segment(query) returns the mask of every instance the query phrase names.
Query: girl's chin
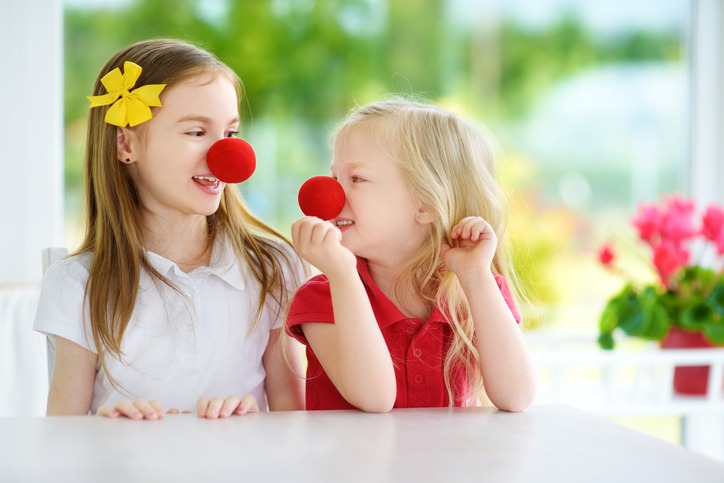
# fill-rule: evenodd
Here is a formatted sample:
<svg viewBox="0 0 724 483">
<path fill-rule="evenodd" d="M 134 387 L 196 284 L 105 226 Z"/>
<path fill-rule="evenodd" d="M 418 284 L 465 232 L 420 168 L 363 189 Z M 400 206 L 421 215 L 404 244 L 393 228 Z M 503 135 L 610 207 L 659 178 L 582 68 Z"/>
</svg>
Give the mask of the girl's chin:
<svg viewBox="0 0 724 483">
<path fill-rule="evenodd" d="M 208 205 L 204 207 L 199 207 L 198 212 L 199 215 L 207 216 L 207 217 L 212 215 L 216 213 L 219 209 L 220 204 L 216 203 L 215 205 Z"/>
</svg>

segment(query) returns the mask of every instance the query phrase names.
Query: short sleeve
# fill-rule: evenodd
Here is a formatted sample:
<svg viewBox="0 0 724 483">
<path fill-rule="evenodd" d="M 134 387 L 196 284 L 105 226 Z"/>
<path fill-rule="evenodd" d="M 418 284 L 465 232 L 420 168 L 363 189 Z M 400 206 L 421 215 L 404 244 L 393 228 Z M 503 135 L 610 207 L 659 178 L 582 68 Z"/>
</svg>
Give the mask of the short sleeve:
<svg viewBox="0 0 724 483">
<path fill-rule="evenodd" d="M 331 298 L 331 293 L 328 280 L 325 275 L 319 275 L 312 278 L 300 287 L 291 302 L 286 321 L 287 332 L 293 337 L 306 345 L 307 342 L 300 325 L 306 323 L 334 323 L 334 316 Z"/>
<path fill-rule="evenodd" d="M 59 336 L 71 341 L 92 352 L 97 353 L 92 338 L 87 306 L 84 302 L 86 285 L 88 278 L 87 262 L 91 259 L 89 255 L 80 255 L 61 260 L 50 266 L 43 275 L 33 329 L 49 336 Z"/>
<path fill-rule="evenodd" d="M 498 274 L 494 274 L 495 279 L 501 293 L 506 303 L 510 309 L 517 323 L 521 323 L 521 317 L 506 281 L 504 277 Z"/>
<path fill-rule="evenodd" d="M 307 271 L 303 262 L 290 246 L 284 243 L 277 242 L 277 249 L 284 254 L 277 257 L 282 271 L 282 277 L 285 285 L 285 289 L 289 300 L 299 287 L 307 278 Z M 284 317 L 285 307 L 280 310 L 277 302 L 273 297 L 269 296 L 266 300 L 264 310 L 262 314 L 262 325 L 271 329 L 278 329 L 284 327 Z"/>
</svg>

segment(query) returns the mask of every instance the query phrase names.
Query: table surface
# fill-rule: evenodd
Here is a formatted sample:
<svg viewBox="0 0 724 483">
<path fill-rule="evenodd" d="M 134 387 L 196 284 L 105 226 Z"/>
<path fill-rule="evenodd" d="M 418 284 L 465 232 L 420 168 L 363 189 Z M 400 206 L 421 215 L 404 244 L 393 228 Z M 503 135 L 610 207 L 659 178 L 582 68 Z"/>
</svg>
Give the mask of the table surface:
<svg viewBox="0 0 724 483">
<path fill-rule="evenodd" d="M 105 482 L 210 481 L 215 477 L 227 481 L 340 481 L 393 482 L 418 481 L 557 482 L 724 482 L 724 464 L 568 406 L 534 406 L 521 413 L 500 412 L 490 408 L 450 409 L 403 409 L 384 414 L 371 414 L 353 411 L 282 412 L 253 414 L 222 420 L 204 420 L 192 415 L 167 416 L 163 421 L 113 420 L 89 416 L 70 417 L 0 418 L 0 482 L 41 481 Z"/>
</svg>

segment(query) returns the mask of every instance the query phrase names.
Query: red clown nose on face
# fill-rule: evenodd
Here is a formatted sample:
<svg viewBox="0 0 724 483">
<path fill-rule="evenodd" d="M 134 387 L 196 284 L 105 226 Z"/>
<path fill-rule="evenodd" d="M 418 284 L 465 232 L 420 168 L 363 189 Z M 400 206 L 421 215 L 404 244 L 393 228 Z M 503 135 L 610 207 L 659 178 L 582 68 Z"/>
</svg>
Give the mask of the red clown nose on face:
<svg viewBox="0 0 724 483">
<path fill-rule="evenodd" d="M 306 181 L 300 188 L 298 195 L 298 203 L 303 213 L 308 216 L 315 216 L 324 220 L 329 220 L 336 217 L 343 209 L 346 199 L 344 191 L 338 181 L 331 177 L 327 176 L 314 176 Z"/>
<path fill-rule="evenodd" d="M 213 175 L 221 181 L 227 183 L 239 183 L 248 179 L 254 172 L 256 165 L 256 159 L 255 154 L 251 146 L 244 140 L 237 138 L 225 138 L 218 141 L 212 145 L 207 154 L 207 164 Z"/>
</svg>

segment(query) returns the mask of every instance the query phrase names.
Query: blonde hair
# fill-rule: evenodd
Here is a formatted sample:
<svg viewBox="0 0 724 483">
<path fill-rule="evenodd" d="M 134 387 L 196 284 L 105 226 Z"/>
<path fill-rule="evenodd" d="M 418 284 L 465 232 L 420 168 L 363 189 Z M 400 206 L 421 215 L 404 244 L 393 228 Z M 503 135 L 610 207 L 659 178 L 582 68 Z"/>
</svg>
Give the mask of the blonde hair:
<svg viewBox="0 0 724 483">
<path fill-rule="evenodd" d="M 469 405 L 484 396 L 479 357 L 473 343 L 474 326 L 469 307 L 458 280 L 452 272 L 445 270 L 441 258 L 441 243 L 455 244 L 449 237 L 450 229 L 465 216 L 481 216 L 491 225 L 498 238 L 498 247 L 492 263 L 492 270 L 508 279 L 514 276 L 508 262 L 509 258 L 505 234 L 505 196 L 495 180 L 493 144 L 482 126 L 436 105 L 403 97 L 391 97 L 360 107 L 352 111 L 332 135 L 336 140 L 360 124 L 371 127 L 378 141 L 398 163 L 411 194 L 435 220 L 427 225 L 428 235 L 415 256 L 406 262 L 397 275 L 395 285 L 399 294 L 402 286 L 414 286 L 427 305 L 428 313 L 437 305 L 453 327 L 453 336 L 444 361 L 445 382 L 451 406 L 457 400 Z M 515 283 L 510 290 L 515 293 Z"/>
<path fill-rule="evenodd" d="M 103 355 L 103 347 L 116 356 L 121 356 L 121 341 L 133 311 L 138 291 L 141 270 L 145 270 L 154 280 L 174 288 L 172 284 L 151 265 L 144 251 L 142 231 L 143 207 L 134 183 L 125 165 L 117 160 L 117 127 L 103 121 L 108 107 L 90 109 L 84 170 L 86 203 L 86 232 L 78 253 L 91 252 L 92 256 L 85 296 L 88 304 L 92 335 L 102 367 L 114 385 Z M 290 296 L 285 283 L 282 263 L 292 266 L 293 249 L 284 250 L 280 244 L 261 235 L 270 235 L 290 244 L 285 237 L 252 214 L 235 185 L 226 185 L 218 210 L 207 218 L 210 244 L 220 235 L 227 236 L 236 254 L 250 270 L 260 287 L 253 327 L 255 326 L 269 296 L 275 303 L 278 316 L 282 313 Z M 171 39 L 155 39 L 136 43 L 118 52 L 103 67 L 94 84 L 93 95 L 106 94 L 100 80 L 105 74 L 130 60 L 143 68 L 136 87 L 151 84 L 167 84 L 166 90 L 181 82 L 204 75 L 220 75 L 230 80 L 236 88 L 238 102 L 242 96 L 242 84 L 237 75 L 227 66 L 210 53 L 190 43 Z M 142 124 L 134 129 L 144 129 Z"/>
</svg>

